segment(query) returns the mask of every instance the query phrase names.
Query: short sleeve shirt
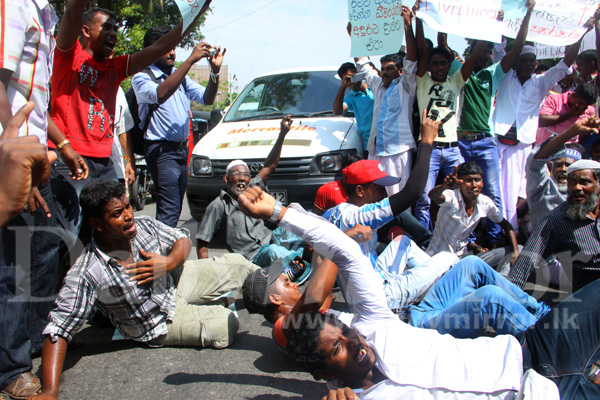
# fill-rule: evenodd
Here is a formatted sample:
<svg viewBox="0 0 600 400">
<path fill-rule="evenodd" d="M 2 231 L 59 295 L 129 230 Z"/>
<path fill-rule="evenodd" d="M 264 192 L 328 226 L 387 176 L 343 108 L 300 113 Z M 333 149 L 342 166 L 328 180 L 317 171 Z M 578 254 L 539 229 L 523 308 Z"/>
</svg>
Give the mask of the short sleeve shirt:
<svg viewBox="0 0 600 400">
<path fill-rule="evenodd" d="M 538 145 L 554 134 L 559 134 L 563 132 L 580 119 L 581 119 L 595 115 L 595 109 L 593 105 L 591 105 L 579 116 L 575 116 L 554 125 L 547 127 L 540 127 L 537 132 L 535 144 Z M 573 92 L 567 92 L 560 94 L 550 94 L 545 100 L 540 110 L 540 115 L 560 115 L 569 111 L 568 98 Z M 579 136 L 576 136 L 567 143 L 577 142 Z"/>
<path fill-rule="evenodd" d="M 3 33 L 0 38 L 0 68 L 12 71 L 11 79 L 6 91 L 13 115 L 28 101 L 33 101 L 34 109 L 19 130 L 19 136 L 35 135 L 39 137 L 41 143 L 46 144 L 47 140 L 47 111 L 50 98 L 49 93 L 49 82 L 52 69 L 52 57 L 55 45 L 53 34 L 54 28 L 58 20 L 53 8 L 46 0 L 29 0 L 25 1 L 7 0 L 0 2 L 0 28 Z"/>
<path fill-rule="evenodd" d="M 499 62 L 472 75 L 465 85 L 463 93 L 463 102 L 458 131 L 482 133 L 491 134 L 492 115 L 493 107 L 493 100 L 498 89 L 499 82 L 505 74 Z"/>
<path fill-rule="evenodd" d="M 432 239 L 426 253 L 430 255 L 434 255 L 442 251 L 452 252 L 460 257 L 466 250 L 468 239 L 471 233 L 477 225 L 480 219 L 488 217 L 494 222 L 499 223 L 504 219 L 502 213 L 493 202 L 490 198 L 482 194 L 478 197 L 471 216 L 467 215 L 464 200 L 458 188 L 453 190 L 445 190 L 443 194 L 445 198 L 445 202 L 440 206 Z"/>
<path fill-rule="evenodd" d="M 431 110 L 439 110 L 438 120 L 442 121 L 439 132 L 435 140 L 441 142 L 453 142 L 457 141 L 457 117 L 460 93 L 466 82 L 463 78 L 460 70 L 447 78 L 445 82 L 438 82 L 433 80 L 428 72 L 422 77 L 417 77 L 417 96 L 420 113 L 421 116 L 424 109 L 429 114 Z"/>
<path fill-rule="evenodd" d="M 325 211 L 331 208 L 336 206 L 341 203 L 346 202 L 348 197 L 341 181 L 337 180 L 335 181 L 329 182 L 323 185 L 318 189 L 315 197 L 314 206 L 320 210 Z"/>
<path fill-rule="evenodd" d="M 354 113 L 357 125 L 358 131 L 363 141 L 364 149 L 367 149 L 368 142 L 370 136 L 373 117 L 374 95 L 370 88 L 367 88 L 366 92 L 352 90 L 352 92 L 344 97 L 344 103 L 347 106 L 348 110 Z"/>
<path fill-rule="evenodd" d="M 115 117 L 117 93 L 120 84 L 127 76 L 129 56 L 120 56 L 100 62 L 94 59 L 92 55 L 82 49 L 81 45 L 78 40 L 72 48 L 65 50 L 56 47 L 52 81 L 53 95 L 51 101 L 52 109 L 51 116 L 56 125 L 70 141 L 72 148 L 81 155 L 89 157 L 108 158 L 111 153 L 114 134 L 113 127 Z"/>
</svg>

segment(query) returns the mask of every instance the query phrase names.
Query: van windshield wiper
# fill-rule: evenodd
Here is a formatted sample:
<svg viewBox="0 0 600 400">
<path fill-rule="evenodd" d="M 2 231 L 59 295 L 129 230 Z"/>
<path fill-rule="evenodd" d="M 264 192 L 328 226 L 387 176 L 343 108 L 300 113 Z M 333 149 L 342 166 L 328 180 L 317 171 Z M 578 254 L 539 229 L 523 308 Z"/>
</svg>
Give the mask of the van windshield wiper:
<svg viewBox="0 0 600 400">
<path fill-rule="evenodd" d="M 252 120 L 269 119 L 276 119 L 281 118 L 284 114 L 281 112 L 272 112 L 270 113 L 257 115 L 236 119 L 235 122 L 242 121 Z"/>
<path fill-rule="evenodd" d="M 321 116 L 330 115 L 334 115 L 333 111 L 331 110 L 325 110 L 327 111 L 322 111 L 310 113 L 303 113 L 291 114 L 292 118 L 311 118 Z"/>
</svg>

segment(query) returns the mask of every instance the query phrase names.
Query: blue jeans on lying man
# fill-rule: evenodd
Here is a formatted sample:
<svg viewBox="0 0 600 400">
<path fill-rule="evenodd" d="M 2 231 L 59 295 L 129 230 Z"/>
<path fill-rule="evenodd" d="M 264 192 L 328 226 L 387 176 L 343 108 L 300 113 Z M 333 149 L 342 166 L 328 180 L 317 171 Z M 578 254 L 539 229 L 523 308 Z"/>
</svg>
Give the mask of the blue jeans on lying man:
<svg viewBox="0 0 600 400">
<path fill-rule="evenodd" d="M 447 333 L 460 338 L 472 338 L 480 335 L 490 326 L 499 334 L 517 334 L 529 328 L 550 311 L 550 307 L 543 303 L 539 302 L 495 271 L 477 256 L 469 256 L 460 261 L 429 290 L 419 304 L 407 307 L 410 324 L 416 327 L 436 329 L 443 334 Z"/>
</svg>

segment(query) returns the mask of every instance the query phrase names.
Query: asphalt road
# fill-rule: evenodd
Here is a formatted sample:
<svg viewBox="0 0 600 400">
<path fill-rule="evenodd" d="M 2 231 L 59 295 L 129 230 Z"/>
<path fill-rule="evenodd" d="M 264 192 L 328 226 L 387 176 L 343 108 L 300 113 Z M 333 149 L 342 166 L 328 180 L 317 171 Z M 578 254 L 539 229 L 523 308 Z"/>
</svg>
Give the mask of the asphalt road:
<svg viewBox="0 0 600 400">
<path fill-rule="evenodd" d="M 114 329 L 86 325 L 76 337 L 84 342 L 82 347 L 68 351 L 61 382 L 59 399 L 122 399 L 139 400 L 162 399 L 251 399 L 260 400 L 283 399 L 317 399 L 327 393 L 325 383 L 314 381 L 310 374 L 298 371 L 285 354 L 275 347 L 271 338 L 271 325 L 260 316 L 248 314 L 241 300 L 236 300 L 236 306 L 239 314 L 240 328 L 234 344 L 230 348 L 219 350 L 195 348 L 153 348 L 128 340 L 113 340 Z M 186 201 L 179 225 L 190 230 L 191 236 L 195 236 L 197 222 L 190 216 Z M 153 202 L 139 213 L 155 217 L 155 208 Z M 210 257 L 224 253 L 224 249 L 211 247 L 209 253 Z M 39 377 L 41 359 L 34 360 L 34 371 Z M 189 259 L 196 259 L 194 248 Z M 344 306 L 336 304 L 337 309 Z"/>
</svg>

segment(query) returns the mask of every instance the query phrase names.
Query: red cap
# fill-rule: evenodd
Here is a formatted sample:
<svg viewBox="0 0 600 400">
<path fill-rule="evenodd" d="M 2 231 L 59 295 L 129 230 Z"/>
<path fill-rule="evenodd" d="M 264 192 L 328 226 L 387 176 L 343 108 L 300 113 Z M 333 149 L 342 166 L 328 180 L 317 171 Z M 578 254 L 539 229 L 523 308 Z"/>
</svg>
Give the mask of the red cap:
<svg viewBox="0 0 600 400">
<path fill-rule="evenodd" d="M 373 160 L 362 160 L 352 164 L 343 170 L 344 175 L 347 183 L 353 185 L 370 183 L 374 183 L 383 186 L 390 186 L 399 183 L 402 178 L 388 176 L 385 172 L 379 161 Z"/>
</svg>

